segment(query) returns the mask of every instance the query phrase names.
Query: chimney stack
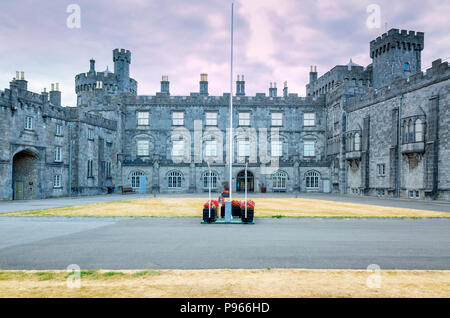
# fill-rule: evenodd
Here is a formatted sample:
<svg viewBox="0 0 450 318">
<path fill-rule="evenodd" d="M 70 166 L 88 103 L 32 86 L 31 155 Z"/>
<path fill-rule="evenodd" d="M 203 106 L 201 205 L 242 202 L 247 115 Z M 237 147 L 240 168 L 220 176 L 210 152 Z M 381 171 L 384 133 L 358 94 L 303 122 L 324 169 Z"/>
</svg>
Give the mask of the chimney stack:
<svg viewBox="0 0 450 318">
<path fill-rule="evenodd" d="M 169 83 L 170 83 L 168 79 L 168 77 L 167 75 L 163 75 L 162 77 L 161 84 L 161 93 L 165 93 L 170 94 L 169 87 Z"/>
<path fill-rule="evenodd" d="M 288 97 L 288 90 L 287 81 L 285 81 L 284 84 L 283 93 L 283 97 L 286 98 Z"/>
<path fill-rule="evenodd" d="M 276 82 L 272 84 L 272 82 L 270 82 L 269 95 L 271 97 L 277 97 L 277 93 Z"/>
<path fill-rule="evenodd" d="M 90 68 L 89 72 L 91 73 L 95 73 L 95 61 L 96 60 L 92 59 L 90 61 Z"/>
<path fill-rule="evenodd" d="M 239 75 L 237 76 L 236 87 L 236 96 L 245 96 L 245 84 L 244 75 L 241 75 L 241 79 Z"/>
<path fill-rule="evenodd" d="M 61 106 L 61 93 L 59 90 L 59 83 L 53 84 L 52 82 L 51 86 L 50 97 L 50 103 L 56 106 Z"/>
<path fill-rule="evenodd" d="M 311 66 L 310 68 L 310 72 L 309 76 L 310 74 L 309 82 L 310 84 L 316 81 L 317 79 L 317 66 Z"/>
<path fill-rule="evenodd" d="M 200 95 L 208 96 L 208 81 L 207 76 L 209 76 L 205 73 L 201 73 L 203 74 L 200 74 L 201 79 L 200 80 Z"/>
</svg>

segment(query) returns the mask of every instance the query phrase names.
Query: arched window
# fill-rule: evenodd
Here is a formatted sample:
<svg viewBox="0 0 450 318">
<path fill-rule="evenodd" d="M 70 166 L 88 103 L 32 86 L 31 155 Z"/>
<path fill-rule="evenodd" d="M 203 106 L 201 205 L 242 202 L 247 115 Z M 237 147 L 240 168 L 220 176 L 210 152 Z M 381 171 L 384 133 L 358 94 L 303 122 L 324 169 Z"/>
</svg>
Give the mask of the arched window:
<svg viewBox="0 0 450 318">
<path fill-rule="evenodd" d="M 287 173 L 283 171 L 278 171 L 272 175 L 273 185 L 273 190 L 286 190 L 286 187 Z"/>
<path fill-rule="evenodd" d="M 176 171 L 173 171 L 168 174 L 168 188 L 181 188 L 182 175 L 180 172 Z"/>
<path fill-rule="evenodd" d="M 306 188 L 309 189 L 318 189 L 319 187 L 319 183 L 320 175 L 318 172 L 314 171 L 309 171 L 305 173 L 306 184 Z"/>
<path fill-rule="evenodd" d="M 136 171 L 132 173 L 131 178 L 131 187 L 134 188 L 139 188 L 140 186 L 140 176 L 144 175 L 145 174 L 140 171 Z"/>
<path fill-rule="evenodd" d="M 355 133 L 354 138 L 354 150 L 356 151 L 360 151 L 361 149 L 361 135 L 359 133 Z"/>
<path fill-rule="evenodd" d="M 414 123 L 412 119 L 410 119 L 409 122 L 409 126 L 408 131 L 409 129 L 408 139 L 408 143 L 414 142 Z"/>
<path fill-rule="evenodd" d="M 419 117 L 415 122 L 415 142 L 420 142 L 424 141 L 423 128 L 423 123 L 421 119 Z"/>
<path fill-rule="evenodd" d="M 203 173 L 203 186 L 206 190 L 207 189 L 209 188 L 209 184 L 211 181 L 211 187 L 212 189 L 216 189 L 217 188 L 217 184 L 218 176 L 216 172 L 211 172 L 211 177 L 209 172 L 210 171 Z"/>
</svg>

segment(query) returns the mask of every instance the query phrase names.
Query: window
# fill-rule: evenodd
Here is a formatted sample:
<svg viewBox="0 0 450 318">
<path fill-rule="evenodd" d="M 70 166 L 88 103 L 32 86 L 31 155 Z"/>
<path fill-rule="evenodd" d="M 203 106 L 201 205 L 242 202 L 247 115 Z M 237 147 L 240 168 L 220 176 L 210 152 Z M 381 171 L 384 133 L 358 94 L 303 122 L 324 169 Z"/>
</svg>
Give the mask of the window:
<svg viewBox="0 0 450 318">
<path fill-rule="evenodd" d="M 420 118 L 416 120 L 415 125 L 415 142 L 420 142 L 424 141 L 423 134 L 423 123 L 421 119 Z"/>
<path fill-rule="evenodd" d="M 377 164 L 377 175 L 380 176 L 385 176 L 385 164 Z"/>
<path fill-rule="evenodd" d="M 168 188 L 181 188 L 182 175 L 180 172 L 174 171 L 172 172 L 170 172 L 168 176 Z"/>
<path fill-rule="evenodd" d="M 304 126 L 315 126 L 315 113 L 304 113 Z"/>
<path fill-rule="evenodd" d="M 87 163 L 87 177 L 89 178 L 93 178 L 93 160 L 88 160 Z"/>
<path fill-rule="evenodd" d="M 238 156 L 242 157 L 249 156 L 249 140 L 239 140 L 238 143 Z"/>
<path fill-rule="evenodd" d="M 184 140 L 177 140 L 173 141 L 172 153 L 172 157 L 176 157 L 183 156 L 184 154 Z"/>
<path fill-rule="evenodd" d="M 61 162 L 62 160 L 62 147 L 58 146 L 55 149 L 55 161 L 57 162 Z"/>
<path fill-rule="evenodd" d="M 217 180 L 218 178 L 217 173 L 213 172 L 211 172 L 211 176 L 209 172 L 205 172 L 203 175 L 203 186 L 205 189 L 209 189 L 209 185 L 211 181 L 211 187 L 212 189 L 216 189 L 217 187 Z"/>
<path fill-rule="evenodd" d="M 149 154 L 149 140 L 137 140 L 137 155 L 140 156 L 148 156 Z"/>
<path fill-rule="evenodd" d="M 354 136 L 354 151 L 360 151 L 361 149 L 361 135 L 358 133 L 357 132 Z"/>
<path fill-rule="evenodd" d="M 305 174 L 306 188 L 309 189 L 318 189 L 319 187 L 319 181 L 320 175 L 318 172 L 314 171 L 309 171 Z"/>
<path fill-rule="evenodd" d="M 173 112 L 172 115 L 172 125 L 177 126 L 183 126 L 184 124 L 184 112 Z"/>
<path fill-rule="evenodd" d="M 217 155 L 217 145 L 215 140 L 205 141 L 205 156 L 212 157 L 218 156 Z"/>
<path fill-rule="evenodd" d="M 271 143 L 271 152 L 272 156 L 277 157 L 281 157 L 282 155 L 282 141 L 280 140 L 272 140 Z"/>
<path fill-rule="evenodd" d="M 239 126 L 249 126 L 250 124 L 250 113 L 246 112 L 242 112 L 244 113 L 239 113 Z"/>
<path fill-rule="evenodd" d="M 409 198 L 414 199 L 419 199 L 420 197 L 420 192 L 417 190 L 410 190 L 409 193 Z"/>
<path fill-rule="evenodd" d="M 315 141 L 304 141 L 304 156 L 307 157 L 311 157 L 315 156 Z"/>
<path fill-rule="evenodd" d="M 105 174 L 106 178 L 111 178 L 111 168 L 112 166 L 111 162 L 106 162 L 105 170 Z"/>
<path fill-rule="evenodd" d="M 271 125 L 274 126 L 282 126 L 283 116 L 283 114 L 282 113 L 274 112 L 270 115 L 272 116 Z"/>
<path fill-rule="evenodd" d="M 61 175 L 57 174 L 58 175 L 54 175 L 53 182 L 53 187 L 55 188 L 59 188 L 63 187 L 61 185 Z"/>
<path fill-rule="evenodd" d="M 145 126 L 149 125 L 149 112 L 137 112 L 138 127 L 139 126 Z"/>
<path fill-rule="evenodd" d="M 205 116 L 206 118 L 206 125 L 209 126 L 217 126 L 217 113 L 215 112 L 206 112 Z"/>
<path fill-rule="evenodd" d="M 132 173 L 131 178 L 131 187 L 134 188 L 139 188 L 140 186 L 140 176 L 141 176 L 145 175 L 143 173 L 139 171 L 136 171 Z"/>
<path fill-rule="evenodd" d="M 94 140 L 94 130 L 90 128 L 88 130 L 88 140 Z"/>
<path fill-rule="evenodd" d="M 62 136 L 62 125 L 57 124 L 56 127 L 56 135 L 58 136 Z"/>
<path fill-rule="evenodd" d="M 27 116 L 25 120 L 25 129 L 30 130 L 34 129 L 33 128 L 33 118 L 29 116 Z"/>
<path fill-rule="evenodd" d="M 282 171 L 279 171 L 272 175 L 273 186 L 273 190 L 285 190 L 286 188 L 287 173 L 286 173 Z"/>
</svg>

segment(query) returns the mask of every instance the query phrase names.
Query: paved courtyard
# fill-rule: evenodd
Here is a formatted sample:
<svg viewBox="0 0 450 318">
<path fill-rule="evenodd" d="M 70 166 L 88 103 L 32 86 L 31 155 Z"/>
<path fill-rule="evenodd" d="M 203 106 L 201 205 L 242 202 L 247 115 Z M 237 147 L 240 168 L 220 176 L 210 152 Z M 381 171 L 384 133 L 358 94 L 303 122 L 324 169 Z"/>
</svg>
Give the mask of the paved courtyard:
<svg viewBox="0 0 450 318">
<path fill-rule="evenodd" d="M 0 222 L 0 269 L 64 269 L 70 264 L 77 264 L 82 268 L 127 269 L 196 269 L 219 268 L 276 268 L 366 269 L 369 264 L 377 264 L 383 269 L 450 269 L 450 220 L 442 219 L 341 219 L 256 218 L 256 225 L 202 225 L 200 218 L 96 218 L 34 217 L 1 217 Z"/>
</svg>

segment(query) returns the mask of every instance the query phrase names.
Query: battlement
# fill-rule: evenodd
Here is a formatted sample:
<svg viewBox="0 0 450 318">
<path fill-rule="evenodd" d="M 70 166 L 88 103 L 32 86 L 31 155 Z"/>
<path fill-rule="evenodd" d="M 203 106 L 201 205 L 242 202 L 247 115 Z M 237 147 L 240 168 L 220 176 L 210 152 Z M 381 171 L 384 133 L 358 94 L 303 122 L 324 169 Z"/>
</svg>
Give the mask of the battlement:
<svg viewBox="0 0 450 318">
<path fill-rule="evenodd" d="M 121 61 L 125 61 L 129 63 L 131 63 L 131 53 L 129 50 L 121 49 L 114 49 L 113 52 L 113 61 L 115 62 L 120 60 Z"/>
<path fill-rule="evenodd" d="M 427 69 L 425 73 L 419 72 L 407 78 L 397 77 L 394 82 L 390 85 L 379 88 L 369 88 L 364 95 L 351 98 L 347 101 L 346 109 L 349 111 L 366 107 L 373 104 L 378 103 L 384 100 L 390 99 L 402 94 L 425 87 L 429 85 L 450 79 L 450 67 L 447 61 L 443 63 L 441 59 L 433 61 L 431 68 Z"/>
<path fill-rule="evenodd" d="M 401 49 L 411 51 L 422 51 L 424 48 L 424 32 L 419 32 L 395 29 L 392 29 L 378 37 L 374 40 L 370 42 L 370 57 L 375 58 L 393 49 Z"/>
</svg>

